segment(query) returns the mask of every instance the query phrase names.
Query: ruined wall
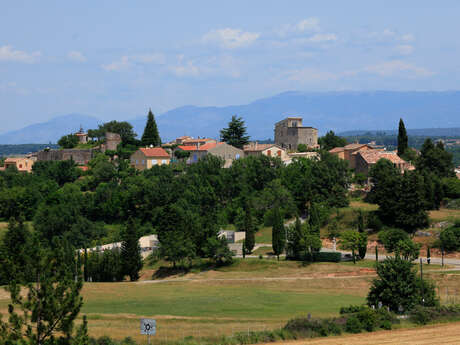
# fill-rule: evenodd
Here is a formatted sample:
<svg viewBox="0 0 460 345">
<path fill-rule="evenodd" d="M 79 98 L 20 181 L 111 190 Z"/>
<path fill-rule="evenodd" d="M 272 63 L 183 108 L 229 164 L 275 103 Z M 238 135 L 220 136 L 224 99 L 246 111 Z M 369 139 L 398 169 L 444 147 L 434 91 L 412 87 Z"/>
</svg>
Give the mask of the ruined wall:
<svg viewBox="0 0 460 345">
<path fill-rule="evenodd" d="M 92 159 L 93 155 L 93 149 L 63 149 L 61 150 L 53 150 L 45 151 L 45 150 L 38 152 L 37 159 L 39 161 L 60 161 L 73 159 L 77 164 L 82 165 L 87 165 L 88 161 Z"/>
</svg>

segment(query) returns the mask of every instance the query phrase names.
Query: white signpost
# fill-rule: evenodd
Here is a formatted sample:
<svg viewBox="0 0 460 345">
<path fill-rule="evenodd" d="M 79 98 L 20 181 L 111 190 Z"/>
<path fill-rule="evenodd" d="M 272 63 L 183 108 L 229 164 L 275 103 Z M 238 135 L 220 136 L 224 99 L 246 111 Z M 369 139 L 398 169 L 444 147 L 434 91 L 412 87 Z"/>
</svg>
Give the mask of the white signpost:
<svg viewBox="0 0 460 345">
<path fill-rule="evenodd" d="M 141 334 L 146 335 L 147 335 L 148 339 L 148 344 L 150 344 L 150 335 L 155 335 L 156 333 L 156 320 L 154 319 L 141 319 L 140 322 L 140 328 Z"/>
</svg>

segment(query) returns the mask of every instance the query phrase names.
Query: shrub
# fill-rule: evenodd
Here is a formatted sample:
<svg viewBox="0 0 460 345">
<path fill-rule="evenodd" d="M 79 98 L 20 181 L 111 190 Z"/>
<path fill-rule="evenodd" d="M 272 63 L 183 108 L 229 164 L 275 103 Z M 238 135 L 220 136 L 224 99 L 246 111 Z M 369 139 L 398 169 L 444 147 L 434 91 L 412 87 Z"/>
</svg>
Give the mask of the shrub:
<svg viewBox="0 0 460 345">
<path fill-rule="evenodd" d="M 355 316 L 352 316 L 348 318 L 345 325 L 345 330 L 350 333 L 360 333 L 362 329 L 362 325 L 359 319 Z"/>
<path fill-rule="evenodd" d="M 368 216 L 368 222 L 367 224 L 368 228 L 372 229 L 375 231 L 381 231 L 383 227 L 383 224 L 378 215 L 375 211 L 371 212 L 370 212 Z"/>
<path fill-rule="evenodd" d="M 367 306 L 363 305 L 351 305 L 347 307 L 341 307 L 340 310 L 340 314 L 343 314 L 356 313 L 364 310 L 367 309 Z"/>
<path fill-rule="evenodd" d="M 455 199 L 453 200 L 449 200 L 446 205 L 446 208 L 450 209 L 454 209 L 459 210 L 460 208 L 460 199 Z"/>
<path fill-rule="evenodd" d="M 341 253 L 337 252 L 316 252 L 318 253 L 314 253 L 314 261 L 319 262 L 340 262 L 341 260 Z"/>
<path fill-rule="evenodd" d="M 379 241 L 383 244 L 386 250 L 391 253 L 395 251 L 397 247 L 398 242 L 401 241 L 408 240 L 409 238 L 408 234 L 404 230 L 398 229 L 390 229 L 379 232 L 378 237 Z"/>
<path fill-rule="evenodd" d="M 377 326 L 378 324 L 378 318 L 377 313 L 373 310 L 369 308 L 367 308 L 363 310 L 356 314 L 356 316 L 359 320 L 363 328 L 369 332 L 373 331 Z"/>
</svg>

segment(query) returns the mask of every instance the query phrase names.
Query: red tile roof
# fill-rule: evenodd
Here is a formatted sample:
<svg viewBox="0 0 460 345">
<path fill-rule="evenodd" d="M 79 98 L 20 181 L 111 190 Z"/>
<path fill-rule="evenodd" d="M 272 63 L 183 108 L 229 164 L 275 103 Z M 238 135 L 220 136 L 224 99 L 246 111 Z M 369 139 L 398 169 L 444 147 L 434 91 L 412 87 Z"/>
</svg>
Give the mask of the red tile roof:
<svg viewBox="0 0 460 345">
<path fill-rule="evenodd" d="M 183 145 L 176 147 L 185 151 L 193 151 L 197 150 L 197 147 L 193 145 L 194 146 L 190 146 Z"/>
<path fill-rule="evenodd" d="M 156 147 L 152 148 L 140 148 L 141 152 L 147 157 L 169 157 L 169 155 L 163 148 L 159 147 Z"/>
<path fill-rule="evenodd" d="M 203 145 L 199 146 L 198 150 L 201 151 L 208 151 L 208 150 L 213 148 L 217 146 L 218 145 L 224 144 L 221 142 L 217 143 L 213 142 L 211 143 L 207 143 Z"/>
<path fill-rule="evenodd" d="M 378 160 L 382 159 L 386 159 L 390 161 L 395 164 L 403 164 L 407 163 L 407 162 L 400 158 L 396 153 L 397 152 L 388 152 L 382 151 L 370 150 L 368 151 L 360 151 L 358 154 L 369 164 L 373 164 L 377 163 Z"/>
</svg>

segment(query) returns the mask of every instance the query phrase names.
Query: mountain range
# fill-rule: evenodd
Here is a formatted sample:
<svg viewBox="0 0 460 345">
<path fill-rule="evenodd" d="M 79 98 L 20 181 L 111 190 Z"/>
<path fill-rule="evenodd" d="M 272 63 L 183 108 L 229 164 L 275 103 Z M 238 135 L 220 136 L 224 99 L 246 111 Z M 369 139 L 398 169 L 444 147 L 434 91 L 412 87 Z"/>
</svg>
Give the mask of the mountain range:
<svg viewBox="0 0 460 345">
<path fill-rule="evenodd" d="M 356 92 L 352 91 L 330 92 L 307 92 L 289 91 L 270 97 L 257 100 L 248 104 L 217 107 L 182 106 L 155 116 L 163 142 L 183 135 L 212 137 L 217 138 L 221 128 L 225 127 L 233 115 L 241 116 L 245 121 L 250 136 L 254 139 L 262 139 L 273 138 L 274 124 L 287 116 L 303 116 L 303 125 L 318 128 L 321 135 L 331 129 L 337 133 L 362 131 L 391 130 L 397 128 L 399 119 L 403 118 L 407 128 L 432 128 L 436 129 L 460 127 L 460 91 L 444 91 L 440 92 L 410 91 L 406 92 L 388 91 Z M 32 125 L 13 131 L 0 134 L 0 144 L 39 143 L 56 142 L 62 135 L 77 131 L 82 125 L 84 129 L 95 128 L 104 121 L 95 116 L 76 114 L 70 114 L 54 118 L 46 122 Z M 146 115 L 128 119 L 138 135 L 142 135 L 146 120 Z"/>
</svg>

